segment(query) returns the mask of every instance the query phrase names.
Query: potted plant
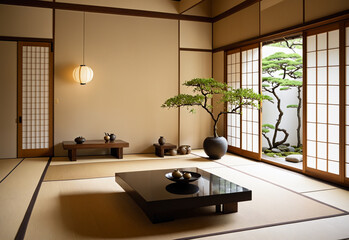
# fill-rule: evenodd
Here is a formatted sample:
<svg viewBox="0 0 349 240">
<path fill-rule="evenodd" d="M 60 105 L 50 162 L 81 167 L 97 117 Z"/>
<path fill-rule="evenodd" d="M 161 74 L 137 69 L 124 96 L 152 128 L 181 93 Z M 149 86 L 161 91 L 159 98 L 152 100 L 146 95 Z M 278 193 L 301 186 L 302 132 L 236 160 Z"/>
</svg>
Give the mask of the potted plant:
<svg viewBox="0 0 349 240">
<path fill-rule="evenodd" d="M 211 117 L 214 123 L 213 132 L 213 137 L 207 137 L 204 142 L 203 146 L 206 154 L 212 159 L 219 159 L 226 153 L 228 144 L 226 139 L 223 137 L 219 137 L 217 133 L 217 124 L 220 118 L 224 114 L 240 114 L 242 106 L 251 106 L 259 109 L 262 100 L 271 98 L 268 96 L 256 93 L 251 89 L 233 89 L 226 84 L 217 81 L 212 78 L 196 78 L 186 82 L 182 85 L 189 87 L 193 87 L 193 95 L 185 94 L 180 94 L 171 98 L 167 99 L 161 107 L 168 108 L 174 108 L 194 106 L 199 106 L 206 110 L 206 111 Z M 212 99 L 214 95 L 219 95 L 219 99 L 218 104 L 228 104 L 216 116 L 213 112 Z M 191 108 L 189 112 L 195 112 L 195 109 Z"/>
</svg>

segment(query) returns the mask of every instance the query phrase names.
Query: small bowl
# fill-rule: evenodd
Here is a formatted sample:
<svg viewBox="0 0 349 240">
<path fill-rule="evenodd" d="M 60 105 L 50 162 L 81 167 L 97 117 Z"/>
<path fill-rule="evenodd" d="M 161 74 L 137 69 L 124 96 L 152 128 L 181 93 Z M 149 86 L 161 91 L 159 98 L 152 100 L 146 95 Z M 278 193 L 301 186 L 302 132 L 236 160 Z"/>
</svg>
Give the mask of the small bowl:
<svg viewBox="0 0 349 240">
<path fill-rule="evenodd" d="M 172 172 L 167 173 L 166 172 L 165 177 L 168 179 L 177 183 L 187 183 L 192 182 L 198 180 L 201 176 L 201 174 L 194 172 L 186 171 L 182 171 L 188 173 L 192 174 L 191 175 L 191 178 L 187 179 L 186 179 L 183 177 L 179 178 L 175 178 L 172 176 Z"/>
</svg>

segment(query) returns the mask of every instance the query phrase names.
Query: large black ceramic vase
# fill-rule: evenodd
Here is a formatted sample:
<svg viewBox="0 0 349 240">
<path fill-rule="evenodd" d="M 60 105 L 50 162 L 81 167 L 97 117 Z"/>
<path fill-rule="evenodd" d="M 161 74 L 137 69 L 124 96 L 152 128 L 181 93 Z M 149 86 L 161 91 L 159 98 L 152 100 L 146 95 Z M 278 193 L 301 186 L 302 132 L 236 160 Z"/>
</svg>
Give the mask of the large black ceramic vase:
<svg viewBox="0 0 349 240">
<path fill-rule="evenodd" d="M 210 159 L 219 159 L 223 156 L 224 156 L 227 151 L 228 147 L 228 143 L 226 139 L 223 137 L 207 137 L 204 141 L 203 145 L 205 153 L 209 156 Z"/>
</svg>

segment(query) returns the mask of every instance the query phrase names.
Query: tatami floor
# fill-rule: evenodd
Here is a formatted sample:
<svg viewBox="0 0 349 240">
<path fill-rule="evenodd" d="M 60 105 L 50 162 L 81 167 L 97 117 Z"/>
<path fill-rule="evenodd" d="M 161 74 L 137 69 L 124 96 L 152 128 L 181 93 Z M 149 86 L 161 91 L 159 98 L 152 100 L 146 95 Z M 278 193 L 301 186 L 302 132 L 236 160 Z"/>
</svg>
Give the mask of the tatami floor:
<svg viewBox="0 0 349 240">
<path fill-rule="evenodd" d="M 124 155 L 124 159 L 120 160 L 108 156 L 90 157 L 81 157 L 75 162 L 69 162 L 66 157 L 46 158 L 4 159 L 0 160 L 0 239 L 140 239 L 259 239 L 349 239 L 349 191 L 327 183 L 313 179 L 303 175 L 263 163 L 249 160 L 229 153 L 220 160 L 208 160 L 202 150 L 195 150 L 189 155 L 159 158 L 152 154 L 138 154 Z M 198 167 L 227 179 L 252 190 L 252 201 L 239 203 L 239 212 L 231 214 L 215 214 L 211 207 L 184 213 L 182 217 L 171 222 L 156 224 L 152 224 L 142 211 L 114 180 L 115 172 L 121 172 L 160 169 L 172 169 L 184 167 Z"/>
</svg>

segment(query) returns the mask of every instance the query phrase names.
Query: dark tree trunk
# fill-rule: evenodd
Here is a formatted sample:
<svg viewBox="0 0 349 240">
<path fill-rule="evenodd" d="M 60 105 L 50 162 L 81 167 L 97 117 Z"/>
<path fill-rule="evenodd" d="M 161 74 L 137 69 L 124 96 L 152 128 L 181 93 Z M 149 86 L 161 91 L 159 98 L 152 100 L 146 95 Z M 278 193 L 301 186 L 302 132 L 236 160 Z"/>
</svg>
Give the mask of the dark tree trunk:
<svg viewBox="0 0 349 240">
<path fill-rule="evenodd" d="M 214 130 L 213 128 L 214 133 L 214 137 L 218 137 L 217 131 L 217 127 L 218 119 L 216 120 L 214 120 Z"/>
<path fill-rule="evenodd" d="M 275 92 L 275 89 L 277 88 L 273 88 L 272 92 L 275 97 L 277 101 L 277 108 L 279 112 L 279 113 L 275 127 L 272 143 L 273 148 L 275 148 L 280 145 L 286 142 L 287 139 L 289 135 L 285 129 L 283 129 L 279 128 L 279 127 L 281 123 L 282 118 L 284 114 L 281 108 L 281 101 L 280 99 Z M 279 132 L 283 132 L 284 134 L 284 138 L 280 141 L 276 142 L 277 133 Z"/>
<path fill-rule="evenodd" d="M 262 134 L 266 139 L 268 143 L 269 147 L 269 149 L 272 149 L 273 147 L 269 138 L 270 137 L 267 137 L 265 133 L 262 133 Z"/>
</svg>

